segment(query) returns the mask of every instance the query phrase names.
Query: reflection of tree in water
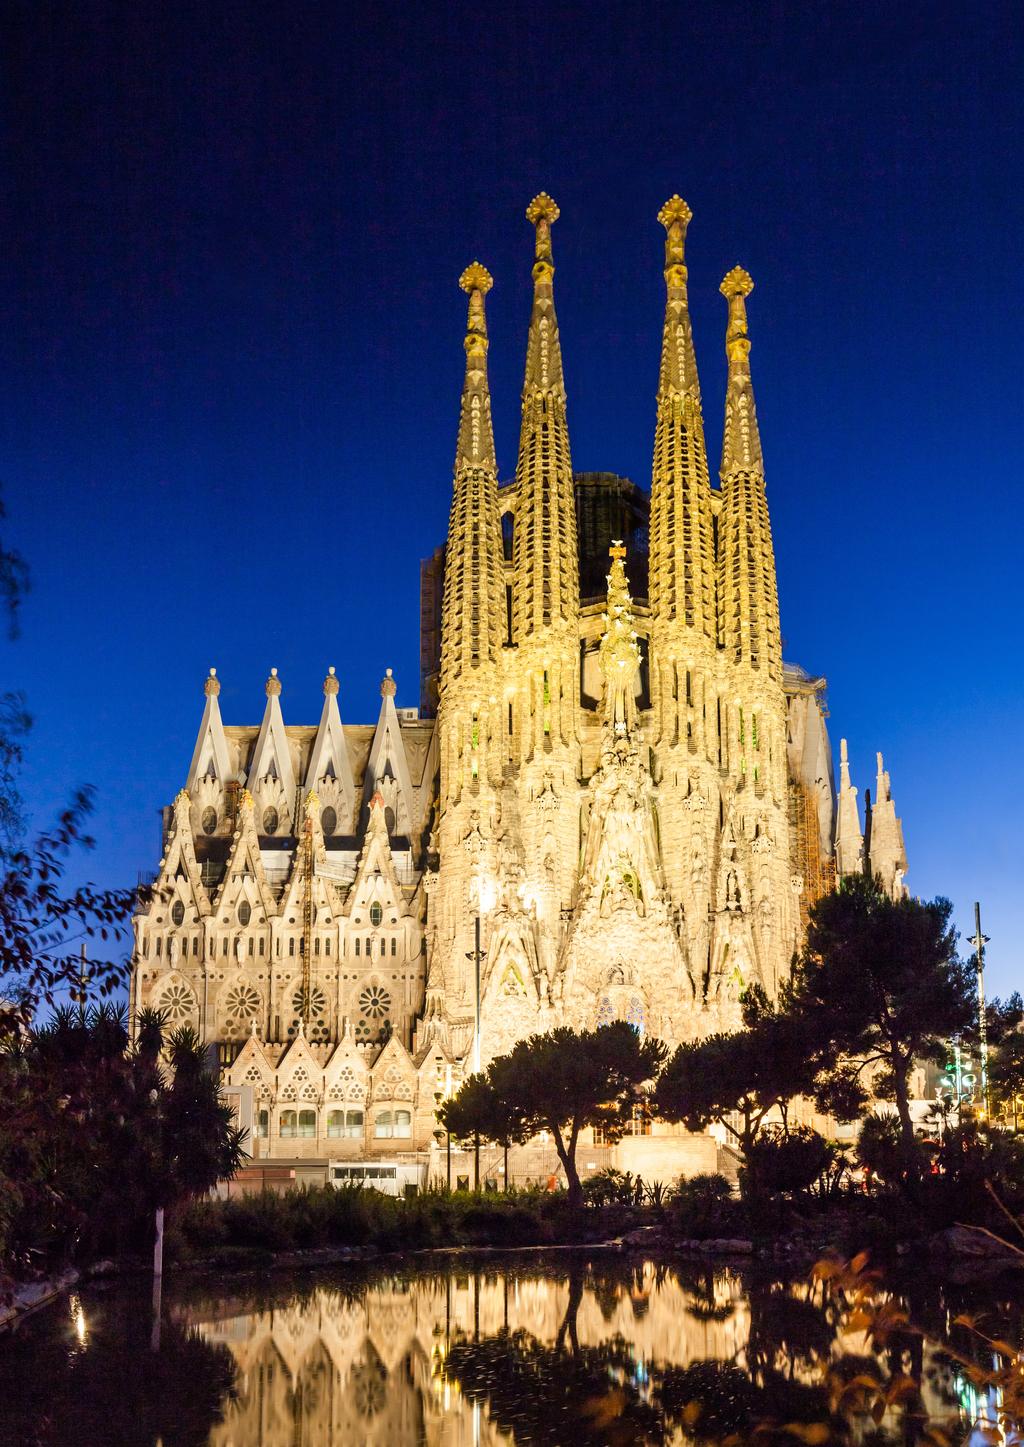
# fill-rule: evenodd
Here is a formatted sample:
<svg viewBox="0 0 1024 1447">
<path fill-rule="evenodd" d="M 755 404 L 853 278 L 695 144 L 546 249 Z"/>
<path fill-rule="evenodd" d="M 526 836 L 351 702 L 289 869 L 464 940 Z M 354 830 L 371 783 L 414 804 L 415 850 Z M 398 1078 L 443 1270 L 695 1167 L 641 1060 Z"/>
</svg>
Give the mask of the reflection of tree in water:
<svg viewBox="0 0 1024 1447">
<path fill-rule="evenodd" d="M 679 1428 L 695 1442 L 718 1441 L 734 1432 L 744 1439 L 757 1427 L 759 1441 L 793 1443 L 794 1436 L 782 1430 L 783 1424 L 825 1423 L 830 1415 L 822 1368 L 834 1338 L 834 1324 L 824 1306 L 777 1287 L 750 1289 L 751 1333 L 743 1361 L 703 1360 L 686 1366 L 639 1362 L 632 1344 L 620 1337 L 596 1346 L 580 1346 L 577 1320 L 585 1289 L 593 1294 L 607 1322 L 627 1294 L 638 1317 L 656 1294 L 631 1265 L 610 1263 L 597 1271 L 574 1266 L 569 1272 L 567 1309 L 551 1346 L 523 1330 L 453 1344 L 445 1366 L 469 1399 L 485 1403 L 493 1422 L 520 1440 L 541 1444 L 654 1444 Z M 736 1308 L 710 1270 L 677 1276 L 688 1297 L 690 1315 L 702 1322 L 728 1320 Z"/>
<path fill-rule="evenodd" d="M 716 1288 L 719 1280 L 711 1270 L 704 1270 L 692 1276 L 677 1275 L 677 1279 L 686 1296 L 688 1313 L 696 1320 L 707 1323 L 723 1323 L 735 1315 L 735 1303 L 729 1294 L 720 1294 Z"/>
<path fill-rule="evenodd" d="M 371 1342 L 366 1341 L 363 1361 L 353 1367 L 350 1382 L 357 1411 L 366 1420 L 370 1420 L 382 1412 L 386 1404 L 388 1373 L 387 1369 Z"/>
<path fill-rule="evenodd" d="M 520 1440 L 536 1444 L 614 1444 L 620 1447 L 661 1442 L 658 1414 L 640 1393 L 644 1374 L 629 1343 L 620 1338 L 595 1346 L 580 1346 L 577 1321 L 586 1283 L 613 1311 L 623 1292 L 635 1285 L 631 1269 L 589 1277 L 582 1264 L 574 1263 L 569 1273 L 567 1305 L 553 1345 L 545 1344 L 523 1329 L 474 1340 L 458 1340 L 450 1346 L 445 1370 L 458 1381 L 467 1399 L 484 1403 L 493 1422 Z"/>
</svg>

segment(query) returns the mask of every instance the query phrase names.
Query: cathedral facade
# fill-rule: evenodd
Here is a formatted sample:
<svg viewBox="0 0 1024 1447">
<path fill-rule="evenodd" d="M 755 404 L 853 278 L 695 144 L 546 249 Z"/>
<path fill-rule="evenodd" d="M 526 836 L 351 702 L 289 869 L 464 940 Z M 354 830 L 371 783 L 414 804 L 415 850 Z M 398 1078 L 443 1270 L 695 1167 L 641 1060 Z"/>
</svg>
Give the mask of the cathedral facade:
<svg viewBox="0 0 1024 1447">
<path fill-rule="evenodd" d="M 468 300 L 465 367 L 447 542 L 424 566 L 421 707 L 397 708 L 397 684 L 387 670 L 376 724 L 342 723 L 337 673 L 328 672 L 318 724 L 286 725 L 274 669 L 259 726 L 224 724 L 214 670 L 185 786 L 165 814 L 164 853 L 153 894 L 136 916 L 132 1010 L 153 1005 L 219 1048 L 226 1087 L 245 1093 L 260 1155 L 368 1159 L 427 1151 L 436 1135 L 436 1108 L 467 1073 L 526 1036 L 562 1023 L 585 1028 L 620 1018 L 672 1044 L 739 1027 L 741 990 L 756 982 L 772 997 L 787 976 L 811 903 L 841 875 L 868 868 L 899 894 L 907 865 L 883 759 L 863 827 L 843 745 L 836 798 L 821 679 L 783 661 L 774 556 L 752 383 L 746 305 L 753 283 L 740 267 L 725 275 L 727 381 L 721 466 L 712 483 L 688 303 L 684 242 L 691 211 L 678 196 L 664 205 L 666 299 L 649 495 L 614 474 L 574 474 L 553 282 L 554 201 L 542 193 L 526 211 L 534 232 L 533 285 L 516 475 L 500 485 L 491 422 L 485 304 L 492 278 L 475 262 L 459 279 Z"/>
</svg>

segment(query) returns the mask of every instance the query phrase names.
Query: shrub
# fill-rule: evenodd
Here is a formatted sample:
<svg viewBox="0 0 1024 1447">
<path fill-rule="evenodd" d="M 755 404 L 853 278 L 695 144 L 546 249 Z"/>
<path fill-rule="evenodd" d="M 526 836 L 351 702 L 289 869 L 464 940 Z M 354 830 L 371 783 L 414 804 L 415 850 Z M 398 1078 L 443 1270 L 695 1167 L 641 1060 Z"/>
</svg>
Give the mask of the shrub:
<svg viewBox="0 0 1024 1447">
<path fill-rule="evenodd" d="M 696 1239 L 704 1239 L 734 1235 L 745 1228 L 744 1214 L 740 1203 L 734 1199 L 730 1183 L 726 1177 L 718 1173 L 702 1173 L 690 1178 L 681 1178 L 670 1201 L 671 1219 L 678 1234 Z"/>
<path fill-rule="evenodd" d="M 902 1153 L 900 1123 L 898 1117 L 889 1113 L 873 1113 L 864 1120 L 857 1141 L 857 1160 L 884 1184 L 897 1184 L 903 1176 L 905 1163 Z"/>
<path fill-rule="evenodd" d="M 819 1133 L 808 1127 L 795 1127 L 787 1133 L 780 1131 L 765 1132 L 748 1146 L 746 1153 L 746 1169 L 749 1183 L 755 1190 L 775 1194 L 792 1194 L 807 1191 L 829 1166 L 833 1153 L 827 1142 Z"/>
</svg>

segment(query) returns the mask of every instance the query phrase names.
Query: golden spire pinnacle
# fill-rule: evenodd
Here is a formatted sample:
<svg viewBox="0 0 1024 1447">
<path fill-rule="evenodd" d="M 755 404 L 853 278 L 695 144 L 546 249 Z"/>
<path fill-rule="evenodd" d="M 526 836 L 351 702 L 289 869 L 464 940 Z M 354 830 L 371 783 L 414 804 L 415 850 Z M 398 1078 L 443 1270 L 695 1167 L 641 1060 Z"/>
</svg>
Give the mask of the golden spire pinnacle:
<svg viewBox="0 0 1024 1447">
<path fill-rule="evenodd" d="M 443 698 L 468 670 L 497 661 L 504 636 L 504 567 L 497 499 L 497 471 L 487 370 L 488 341 L 484 300 L 493 283 L 490 273 L 478 262 L 473 262 L 462 274 L 458 283 L 469 298 L 467 329 L 464 343 L 466 360 L 445 561 L 442 621 L 440 692 Z"/>
<path fill-rule="evenodd" d="M 325 677 L 323 685 L 323 692 L 325 696 L 338 696 L 340 689 L 340 684 L 336 674 L 335 666 L 331 666 L 328 671 L 328 675 Z"/>
<path fill-rule="evenodd" d="M 657 219 L 666 231 L 665 254 L 665 279 L 670 290 L 677 289 L 685 290 L 687 271 L 684 261 L 684 249 L 686 230 L 693 214 L 689 205 L 675 193 L 660 209 Z"/>
<path fill-rule="evenodd" d="M 544 191 L 532 200 L 525 213 L 535 230 L 534 295 L 529 327 L 522 404 L 522 419 L 517 467 L 518 501 L 514 539 L 515 609 L 514 638 L 520 643 L 541 628 L 568 626 L 574 630 L 578 614 L 578 564 L 575 508 L 562 359 L 552 285 L 554 270 L 551 246 L 551 226 L 559 215 L 558 206 Z"/>
<path fill-rule="evenodd" d="M 221 688 L 220 682 L 216 675 L 216 668 L 211 667 L 207 678 L 204 684 L 204 693 L 207 698 L 212 697 L 216 697 L 220 694 Z"/>
<path fill-rule="evenodd" d="M 559 218 L 560 210 L 552 198 L 545 192 L 540 192 L 531 202 L 526 210 L 526 218 L 535 228 L 535 253 L 536 259 L 533 271 L 534 282 L 545 281 L 550 283 L 554 272 L 551 242 L 551 226 Z"/>
<path fill-rule="evenodd" d="M 266 681 L 265 692 L 268 699 L 276 696 L 280 696 L 282 692 L 282 685 L 278 675 L 278 669 L 274 666 L 270 671 L 270 675 Z"/>
<path fill-rule="evenodd" d="M 719 523 L 720 555 L 719 590 L 722 614 L 722 643 L 728 657 L 765 670 L 772 681 L 781 682 L 781 641 L 775 564 L 764 479 L 763 461 L 751 381 L 745 300 L 754 287 L 748 272 L 735 266 L 723 280 L 719 289 L 729 305 L 726 345 L 728 372 L 721 472 L 723 500 Z"/>
<path fill-rule="evenodd" d="M 721 474 L 723 478 L 732 471 L 763 472 L 763 460 L 753 396 L 749 363 L 750 341 L 748 336 L 745 300 L 753 289 L 754 283 L 746 270 L 736 266 L 725 276 L 719 289 L 728 302 L 728 320 L 726 336 L 726 350 L 729 366 Z"/>
<path fill-rule="evenodd" d="M 717 636 L 711 500 L 699 382 L 687 299 L 684 242 L 692 211 L 682 198 L 675 194 L 662 207 L 657 217 L 666 232 L 664 273 L 667 291 L 659 381 L 651 498 L 649 598 L 654 626 L 660 630 L 672 623 L 692 630 L 713 647 Z"/>
<path fill-rule="evenodd" d="M 480 263 L 474 262 L 460 275 L 459 286 L 469 297 L 467 328 L 465 339 L 466 366 L 455 465 L 456 471 L 464 467 L 480 466 L 497 472 L 486 361 L 488 344 L 484 298 L 493 285 L 493 278 Z"/>
</svg>

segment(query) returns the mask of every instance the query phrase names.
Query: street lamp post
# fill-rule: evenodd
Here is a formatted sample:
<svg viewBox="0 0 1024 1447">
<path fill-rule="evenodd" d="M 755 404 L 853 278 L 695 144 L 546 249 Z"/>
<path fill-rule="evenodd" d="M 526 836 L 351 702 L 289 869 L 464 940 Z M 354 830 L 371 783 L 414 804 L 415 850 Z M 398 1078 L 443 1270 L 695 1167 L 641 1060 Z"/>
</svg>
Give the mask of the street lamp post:
<svg viewBox="0 0 1024 1447">
<path fill-rule="evenodd" d="M 970 942 L 975 946 L 977 965 L 977 984 L 979 1027 L 981 1090 L 982 1109 L 987 1119 L 989 1109 L 988 1070 L 988 1050 L 986 1008 L 984 984 L 984 947 L 989 938 L 981 933 L 980 903 L 975 901 L 975 935 Z"/>
<path fill-rule="evenodd" d="M 481 917 L 478 911 L 475 920 L 475 945 L 474 949 L 475 965 L 475 1020 L 474 1043 L 474 1073 L 479 1073 L 481 1066 L 481 960 L 482 956 L 481 943 Z"/>
</svg>

